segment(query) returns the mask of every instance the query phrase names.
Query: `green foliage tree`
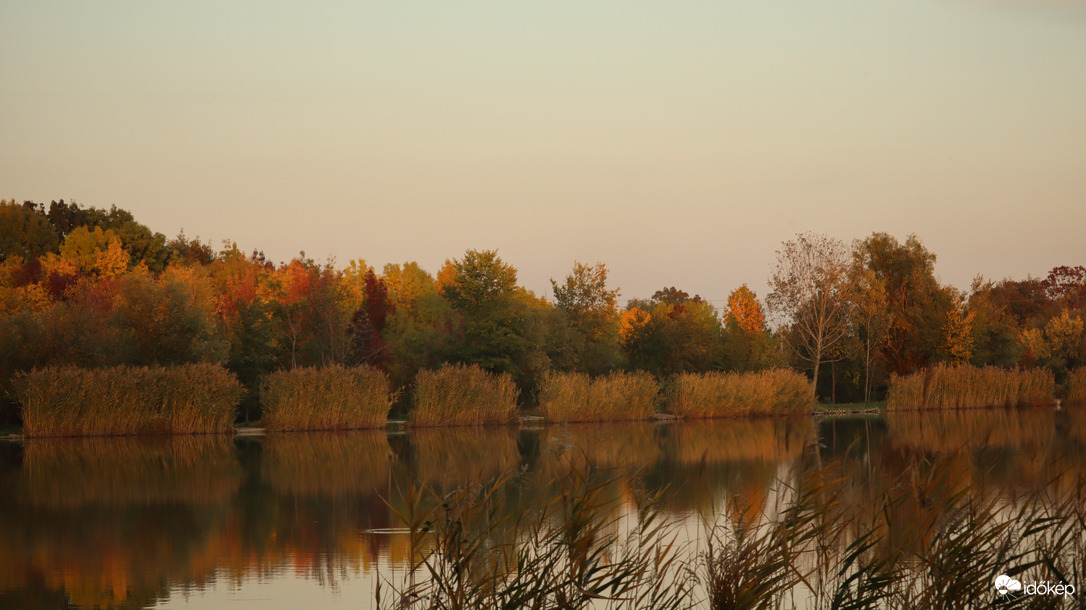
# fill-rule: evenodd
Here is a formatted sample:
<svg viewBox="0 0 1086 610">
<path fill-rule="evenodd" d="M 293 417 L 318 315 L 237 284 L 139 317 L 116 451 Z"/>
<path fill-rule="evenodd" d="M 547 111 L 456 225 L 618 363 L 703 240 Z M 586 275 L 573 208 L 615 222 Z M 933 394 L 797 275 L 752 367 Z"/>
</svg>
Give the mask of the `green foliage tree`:
<svg viewBox="0 0 1086 610">
<path fill-rule="evenodd" d="M 621 362 L 621 352 L 619 348 L 619 316 L 617 308 L 618 289 L 611 290 L 607 288 L 607 268 L 602 262 L 589 266 L 576 261 L 572 271 L 561 285 L 552 279 L 551 283 L 555 299 L 555 308 L 561 317 L 552 321 L 551 333 L 557 332 L 563 335 L 561 343 L 566 347 L 561 368 L 594 374 L 601 374 L 614 369 Z"/>
<path fill-rule="evenodd" d="M 547 359 L 540 346 L 543 338 L 539 333 L 546 325 L 539 319 L 547 304 L 516 284 L 516 269 L 499 258 L 496 251 L 467 250 L 463 258 L 447 261 L 438 275 L 438 284 L 442 293 L 459 317 L 459 340 L 453 344 L 449 357 L 453 361 L 477 364 L 488 371 L 510 373 L 522 388 L 530 386 L 533 379 L 547 367 Z"/>
<path fill-rule="evenodd" d="M 32 206 L 16 204 L 14 200 L 0 200 L 0 263 L 11 257 L 20 257 L 24 259 L 36 258 L 48 252 L 55 252 L 59 244 L 58 236 L 46 218 Z"/>
</svg>

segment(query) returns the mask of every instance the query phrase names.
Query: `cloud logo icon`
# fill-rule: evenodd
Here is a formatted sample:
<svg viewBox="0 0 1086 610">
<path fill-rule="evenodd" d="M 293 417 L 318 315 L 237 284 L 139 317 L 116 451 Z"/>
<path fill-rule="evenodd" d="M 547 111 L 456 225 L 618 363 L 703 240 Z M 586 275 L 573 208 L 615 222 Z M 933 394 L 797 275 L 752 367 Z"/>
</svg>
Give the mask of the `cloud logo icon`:
<svg viewBox="0 0 1086 610">
<path fill-rule="evenodd" d="M 1022 590 L 1022 585 L 1020 581 L 1011 578 L 1005 574 L 998 576 L 995 580 L 995 587 L 1000 595 L 1005 595 L 1011 592 L 1017 592 Z"/>
</svg>

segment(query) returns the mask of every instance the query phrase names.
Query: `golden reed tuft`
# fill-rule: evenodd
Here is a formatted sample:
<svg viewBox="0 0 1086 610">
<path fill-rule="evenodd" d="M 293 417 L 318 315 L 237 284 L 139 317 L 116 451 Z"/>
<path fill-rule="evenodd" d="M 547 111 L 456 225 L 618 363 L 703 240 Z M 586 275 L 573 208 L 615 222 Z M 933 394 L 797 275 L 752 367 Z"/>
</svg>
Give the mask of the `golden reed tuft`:
<svg viewBox="0 0 1086 610">
<path fill-rule="evenodd" d="M 980 368 L 966 365 L 953 367 L 944 365 L 938 365 L 907 376 L 891 375 L 886 405 L 887 410 L 902 409 L 914 410 L 1036 406 L 1054 403 L 1055 381 L 1051 371 L 1039 368 L 1009 370 L 991 366 Z"/>
<path fill-rule="evenodd" d="M 91 369 L 68 366 L 37 369 L 19 376 L 16 390 L 22 409 L 25 435 L 32 437 L 118 435 L 169 433 L 232 433 L 235 411 L 244 390 L 235 377 L 221 366 L 209 364 L 186 364 L 172 367 L 139 367 L 125 366 Z"/>
<path fill-rule="evenodd" d="M 539 403 L 543 416 L 552 421 L 586 422 L 599 421 L 645 420 L 653 417 L 660 385 L 649 373 L 640 372 L 636 373 L 613 373 L 593 379 L 582 373 L 549 373 L 540 386 Z"/>
<path fill-rule="evenodd" d="M 419 426 L 450 426 L 504 424 L 516 421 L 518 390 L 509 374 L 492 374 L 475 365 L 453 365 L 447 364 L 436 370 L 419 371 L 415 381 L 415 405 L 410 417 L 411 424 Z"/>
<path fill-rule="evenodd" d="M 334 430 L 384 427 L 394 399 L 389 378 L 385 373 L 371 366 L 345 367 L 336 365 L 322 368 L 302 367 L 274 372 L 267 376 L 261 387 L 262 417 L 261 422 L 268 430 Z"/>
<path fill-rule="evenodd" d="M 759 372 L 739 373 L 730 372 L 688 373 L 677 375 L 669 410 L 676 415 L 689 418 L 703 418 L 795 414 L 808 412 L 814 400 L 812 385 L 803 374 L 783 369 L 774 369 Z"/>
</svg>

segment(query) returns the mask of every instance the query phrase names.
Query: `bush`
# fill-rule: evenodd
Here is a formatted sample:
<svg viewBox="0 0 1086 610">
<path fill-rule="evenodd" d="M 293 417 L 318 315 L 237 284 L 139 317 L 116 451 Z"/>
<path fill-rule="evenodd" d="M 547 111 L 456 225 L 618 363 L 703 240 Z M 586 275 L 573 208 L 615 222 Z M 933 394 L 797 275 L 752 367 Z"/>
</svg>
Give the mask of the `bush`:
<svg viewBox="0 0 1086 610">
<path fill-rule="evenodd" d="M 700 374 L 686 373 L 678 375 L 675 380 L 674 394 L 669 409 L 674 414 L 691 418 L 702 418 L 803 413 L 809 409 L 814 400 L 811 384 L 803 374 L 783 369 L 776 369 L 753 373 L 735 373 L 713 372 Z"/>
<path fill-rule="evenodd" d="M 446 364 L 439 369 L 420 371 L 416 377 L 415 406 L 410 418 L 412 424 L 422 426 L 447 425 L 480 425 L 510 423 L 516 420 L 518 390 L 509 374 L 490 374 L 477 365 L 452 365 Z"/>
<path fill-rule="evenodd" d="M 660 388 L 658 383 L 649 373 L 640 372 L 636 373 L 614 373 L 593 379 L 583 373 L 552 373 L 547 375 L 540 387 L 539 402 L 543 414 L 547 419 L 555 421 L 613 421 L 650 419 L 655 412 L 655 401 Z"/>
<path fill-rule="evenodd" d="M 234 412 L 244 390 L 234 376 L 220 366 L 208 364 L 187 364 L 173 367 L 140 367 L 120 366 L 96 369 L 87 369 L 70 366 L 37 369 L 19 376 L 16 382 L 16 394 L 21 404 L 25 434 L 29 436 L 67 436 L 122 435 L 156 433 L 225 433 L 233 431 Z"/>
<path fill-rule="evenodd" d="M 967 366 L 950 367 L 943 364 L 906 376 L 892 375 L 887 396 L 886 409 L 950 409 L 996 407 L 1017 407 L 1050 404 L 1054 403 L 1055 381 L 1051 370 L 1037 368 L 1008 370 L 990 366 L 982 368 Z"/>
<path fill-rule="evenodd" d="M 262 423 L 268 430 L 329 430 L 384 427 L 394 398 L 388 376 L 376 368 L 364 365 L 357 367 L 332 366 L 323 368 L 305 367 L 277 371 L 268 375 L 261 387 Z"/>
</svg>

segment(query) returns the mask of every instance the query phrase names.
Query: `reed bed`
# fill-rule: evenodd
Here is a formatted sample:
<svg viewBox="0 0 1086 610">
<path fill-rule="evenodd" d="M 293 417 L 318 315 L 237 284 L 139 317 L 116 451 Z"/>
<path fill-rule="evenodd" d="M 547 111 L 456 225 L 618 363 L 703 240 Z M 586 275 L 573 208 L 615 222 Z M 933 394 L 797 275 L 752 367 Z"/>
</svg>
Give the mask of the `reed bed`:
<svg viewBox="0 0 1086 610">
<path fill-rule="evenodd" d="M 416 377 L 415 406 L 410 415 L 411 424 L 418 426 L 464 426 L 514 423 L 517 416 L 517 402 L 518 390 L 509 374 L 492 374 L 475 365 L 453 365 L 447 364 L 438 369 L 420 371 Z"/>
<path fill-rule="evenodd" d="M 775 415 L 804 413 L 809 411 L 814 398 L 811 384 L 803 374 L 788 370 L 776 369 L 750 373 L 712 372 L 699 374 L 684 373 L 677 376 L 668 411 L 683 417 L 694 418 L 734 417 L 756 415 Z"/>
<path fill-rule="evenodd" d="M 996 367 L 949 366 L 939 365 L 907 376 L 891 375 L 886 405 L 887 410 L 903 409 L 914 410 L 1006 407 L 1008 408 L 1054 404 L 1055 380 L 1051 371 L 1039 368 L 1006 370 Z"/>
<path fill-rule="evenodd" d="M 383 372 L 371 366 L 345 367 L 336 365 L 321 368 L 307 367 L 280 370 L 269 374 L 261 386 L 261 397 L 263 412 L 261 423 L 269 430 L 339 430 L 383 427 L 386 423 L 394 398 L 389 377 Z"/>
<path fill-rule="evenodd" d="M 1086 366 L 1076 368 L 1069 372 L 1066 389 L 1064 397 L 1064 401 L 1070 404 L 1086 404 Z"/>
<path fill-rule="evenodd" d="M 20 376 L 16 383 L 16 394 L 21 404 L 25 434 L 29 437 L 119 435 L 166 433 L 232 433 L 236 407 L 243 394 L 243 387 L 233 375 L 220 366 L 208 364 L 186 364 L 172 367 L 142 367 L 120 366 L 92 370 L 70 366 L 36 369 Z"/>
<path fill-rule="evenodd" d="M 242 480 L 242 472 L 235 456 L 231 438 L 223 436 L 174 436 L 146 438 L 125 438 L 31 439 L 26 442 L 24 462 L 14 489 L 17 499 L 34 506 L 53 508 L 74 508 L 93 504 L 105 506 L 186 504 L 213 504 L 227 501 L 235 495 Z"/>
<path fill-rule="evenodd" d="M 661 386 L 651 374 L 643 372 L 631 373 L 616 372 L 593 379 L 584 373 L 549 373 L 539 387 L 539 405 L 544 416 L 551 421 L 574 422 L 643 420 L 652 418 L 655 412 L 656 399 Z"/>
</svg>

